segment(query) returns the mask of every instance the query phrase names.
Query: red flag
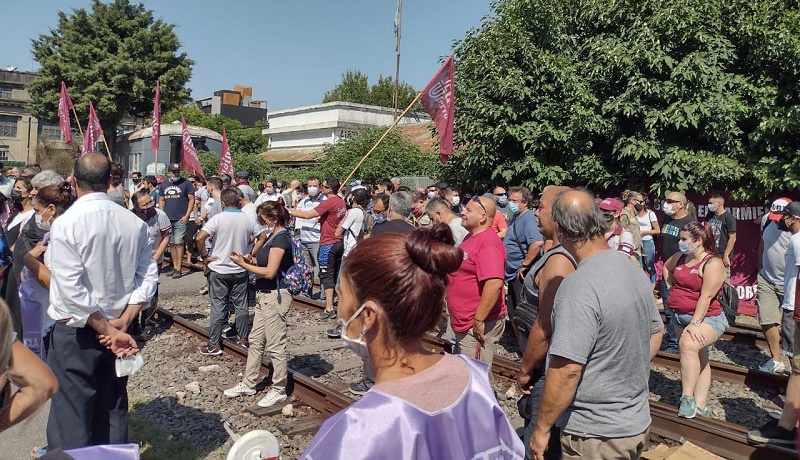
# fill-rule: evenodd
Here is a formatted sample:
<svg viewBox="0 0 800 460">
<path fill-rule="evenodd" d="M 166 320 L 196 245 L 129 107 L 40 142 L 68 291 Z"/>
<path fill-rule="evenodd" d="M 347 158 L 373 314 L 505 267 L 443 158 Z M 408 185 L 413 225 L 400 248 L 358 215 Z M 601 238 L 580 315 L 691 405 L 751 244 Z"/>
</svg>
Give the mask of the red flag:
<svg viewBox="0 0 800 460">
<path fill-rule="evenodd" d="M 89 106 L 89 119 L 85 133 L 84 144 L 80 155 L 90 152 L 94 152 L 96 144 L 103 136 L 103 131 L 92 103 L 90 101 Z"/>
<path fill-rule="evenodd" d="M 232 160 L 227 139 L 225 127 L 223 126 L 221 155 L 220 156 L 220 163 L 219 174 L 227 174 L 231 177 L 233 177 L 233 171 Z"/>
<path fill-rule="evenodd" d="M 151 147 L 151 152 L 157 152 L 159 148 L 161 114 L 160 113 L 160 85 L 158 81 L 157 81 L 155 98 L 154 103 L 152 126 Z"/>
<path fill-rule="evenodd" d="M 68 144 L 72 144 L 72 137 L 70 123 L 70 116 L 69 111 L 74 107 L 68 94 L 65 83 L 62 80 L 61 85 L 61 92 L 58 109 L 59 124 L 64 141 Z"/>
<path fill-rule="evenodd" d="M 440 137 L 440 156 L 442 163 L 446 162 L 448 157 L 452 152 L 454 124 L 454 62 L 453 55 L 450 55 L 434 77 L 422 91 L 421 102 L 433 119 Z"/>
<path fill-rule="evenodd" d="M 203 170 L 201 166 L 184 118 L 183 114 L 181 114 L 182 132 L 182 139 L 181 170 L 191 174 L 199 176 L 203 180 L 205 180 Z"/>
</svg>

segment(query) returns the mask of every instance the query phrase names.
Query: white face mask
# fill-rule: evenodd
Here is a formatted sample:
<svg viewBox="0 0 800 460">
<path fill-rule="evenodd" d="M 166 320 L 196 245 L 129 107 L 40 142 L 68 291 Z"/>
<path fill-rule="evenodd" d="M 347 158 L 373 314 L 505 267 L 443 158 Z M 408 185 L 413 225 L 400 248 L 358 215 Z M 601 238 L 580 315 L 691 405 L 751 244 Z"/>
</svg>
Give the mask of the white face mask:
<svg viewBox="0 0 800 460">
<path fill-rule="evenodd" d="M 677 212 L 673 208 L 671 203 L 666 203 L 665 201 L 662 205 L 662 209 L 666 215 L 671 216 L 675 214 Z"/>
<path fill-rule="evenodd" d="M 134 355 L 126 358 L 117 358 L 115 362 L 115 370 L 118 377 L 130 376 L 137 372 L 144 364 L 142 354 L 138 353 Z"/>
<path fill-rule="evenodd" d="M 717 205 L 712 203 L 709 203 L 707 207 L 709 212 L 711 213 L 715 213 L 717 209 Z"/>
<path fill-rule="evenodd" d="M 309 196 L 313 197 L 318 195 L 319 191 L 319 188 L 315 186 L 309 186 L 308 189 Z"/>
<path fill-rule="evenodd" d="M 36 213 L 34 217 L 36 225 L 42 230 L 46 232 L 50 230 L 51 226 L 52 217 L 45 222 L 43 221 L 43 217 L 42 215 L 44 212 L 44 210 L 42 214 Z"/>
<path fill-rule="evenodd" d="M 357 338 L 351 339 L 347 337 L 347 328 L 358 316 L 364 309 L 366 305 L 366 302 L 358 308 L 350 318 L 346 321 L 339 319 L 342 328 L 341 331 L 341 336 L 344 347 L 353 351 L 363 359 L 369 359 L 368 347 L 366 343 L 363 339 L 367 331 L 366 324 Z"/>
<path fill-rule="evenodd" d="M 458 196 L 454 196 L 452 199 L 452 205 L 454 206 L 458 206 L 460 203 L 460 197 Z"/>
</svg>

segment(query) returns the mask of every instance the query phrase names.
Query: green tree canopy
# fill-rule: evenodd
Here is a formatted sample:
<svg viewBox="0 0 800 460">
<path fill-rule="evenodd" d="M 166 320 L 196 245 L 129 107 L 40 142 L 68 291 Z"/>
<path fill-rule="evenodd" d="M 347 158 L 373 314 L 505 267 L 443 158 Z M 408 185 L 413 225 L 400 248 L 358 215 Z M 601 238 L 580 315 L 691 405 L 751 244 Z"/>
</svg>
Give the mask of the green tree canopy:
<svg viewBox="0 0 800 460">
<path fill-rule="evenodd" d="M 340 101 L 358 103 L 392 108 L 394 104 L 394 78 L 379 75 L 377 84 L 370 86 L 367 76 L 358 70 L 348 70 L 342 77 L 342 81 L 332 90 L 325 93 L 322 103 Z M 404 110 L 414 99 L 418 92 L 409 84 L 401 82 L 398 87 L 398 110 Z M 422 110 L 422 105 L 418 101 L 412 110 Z"/>
<path fill-rule="evenodd" d="M 438 166 L 438 155 L 431 152 L 423 152 L 420 148 L 401 136 L 399 129 L 393 129 L 360 167 L 353 177 L 375 184 L 382 178 L 398 176 L 426 176 L 435 174 Z M 375 144 L 385 130 L 382 126 L 366 130 L 351 138 L 342 139 L 335 144 L 331 144 L 326 146 L 317 169 L 326 176 L 332 175 L 342 179 L 346 178 L 361 159 Z"/>
<path fill-rule="evenodd" d="M 267 161 L 258 155 L 251 155 L 236 153 L 232 153 L 232 161 L 234 173 L 245 170 L 249 172 L 251 184 L 255 184 L 273 176 L 274 172 Z M 219 173 L 220 159 L 220 152 L 211 152 L 203 151 L 198 153 L 198 158 L 206 177 Z"/>
<path fill-rule="evenodd" d="M 650 187 L 655 193 L 669 189 L 705 191 L 714 188 L 730 188 L 738 198 L 762 198 L 800 185 L 800 13 L 797 2 L 789 0 L 567 0 L 560 2 L 537 0 L 504 0 L 493 2 L 494 14 L 456 43 L 456 90 L 455 143 L 461 147 L 445 168 L 445 177 L 467 183 L 520 183 L 536 188 L 552 183 L 587 185 L 601 188 Z"/>
<path fill-rule="evenodd" d="M 111 3 L 102 3 L 98 0 L 93 0 L 91 10 L 76 9 L 70 15 L 59 11 L 59 20 L 56 28 L 32 41 L 33 55 L 40 66 L 39 75 L 28 88 L 32 101 L 30 108 L 35 117 L 56 121 L 61 81 L 65 81 L 83 125 L 88 115 L 88 103 L 92 100 L 110 146 L 114 146 L 116 127 L 124 116 L 149 117 L 152 113 L 156 82 L 160 81 L 162 110 L 168 110 L 189 101 L 189 91 L 185 86 L 191 75 L 193 61 L 187 58 L 185 53 L 179 53 L 180 43 L 174 31 L 174 26 L 154 17 L 142 4 L 132 4 L 127 0 L 115 0 Z"/>
<path fill-rule="evenodd" d="M 244 126 L 237 120 L 220 115 L 207 115 L 195 104 L 189 104 L 168 111 L 162 117 L 162 123 L 169 123 L 180 120 L 181 112 L 187 124 L 207 128 L 221 134 L 224 125 L 232 154 L 251 155 L 257 155 L 267 150 L 268 138 L 262 134 L 262 128 L 257 127 L 249 128 Z"/>
</svg>

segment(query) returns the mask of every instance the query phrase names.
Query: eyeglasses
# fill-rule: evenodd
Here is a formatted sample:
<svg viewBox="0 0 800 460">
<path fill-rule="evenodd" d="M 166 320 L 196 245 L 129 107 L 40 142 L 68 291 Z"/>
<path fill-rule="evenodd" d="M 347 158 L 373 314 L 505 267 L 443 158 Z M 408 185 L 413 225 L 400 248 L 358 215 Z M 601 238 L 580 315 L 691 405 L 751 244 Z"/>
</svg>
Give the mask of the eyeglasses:
<svg viewBox="0 0 800 460">
<path fill-rule="evenodd" d="M 664 202 L 667 203 L 671 203 L 669 204 L 676 203 L 681 203 L 681 201 L 680 200 L 676 200 L 667 198 L 665 198 Z"/>
<path fill-rule="evenodd" d="M 487 211 L 485 207 L 482 203 L 480 199 L 480 197 L 476 196 L 470 199 L 472 200 L 469 201 L 475 202 L 483 209 L 484 213 L 487 213 Z"/>
</svg>

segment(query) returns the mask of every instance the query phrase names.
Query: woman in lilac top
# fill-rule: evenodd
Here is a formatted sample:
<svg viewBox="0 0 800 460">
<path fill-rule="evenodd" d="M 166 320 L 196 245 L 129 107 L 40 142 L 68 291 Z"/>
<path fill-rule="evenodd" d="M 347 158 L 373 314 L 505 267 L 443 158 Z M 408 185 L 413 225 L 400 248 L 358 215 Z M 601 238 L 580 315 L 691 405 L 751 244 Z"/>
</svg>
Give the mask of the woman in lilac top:
<svg viewBox="0 0 800 460">
<path fill-rule="evenodd" d="M 499 405 L 489 384 L 487 366 L 468 357 L 439 354 L 428 351 L 422 342 L 422 337 L 436 326 L 445 304 L 447 274 L 457 270 L 463 259 L 463 252 L 453 247 L 454 241 L 448 225 L 438 224 L 429 229 L 420 228 L 409 234 L 389 233 L 361 241 L 347 258 L 341 277 L 341 294 L 338 313 L 342 327 L 342 338 L 345 346 L 373 363 L 376 384 L 359 400 L 326 421 L 301 457 L 305 459 L 342 459 L 353 460 L 370 458 L 393 459 L 495 458 L 511 459 L 524 457 L 524 447 Z M 375 270 L 375 261 L 381 261 L 381 270 Z"/>
</svg>

